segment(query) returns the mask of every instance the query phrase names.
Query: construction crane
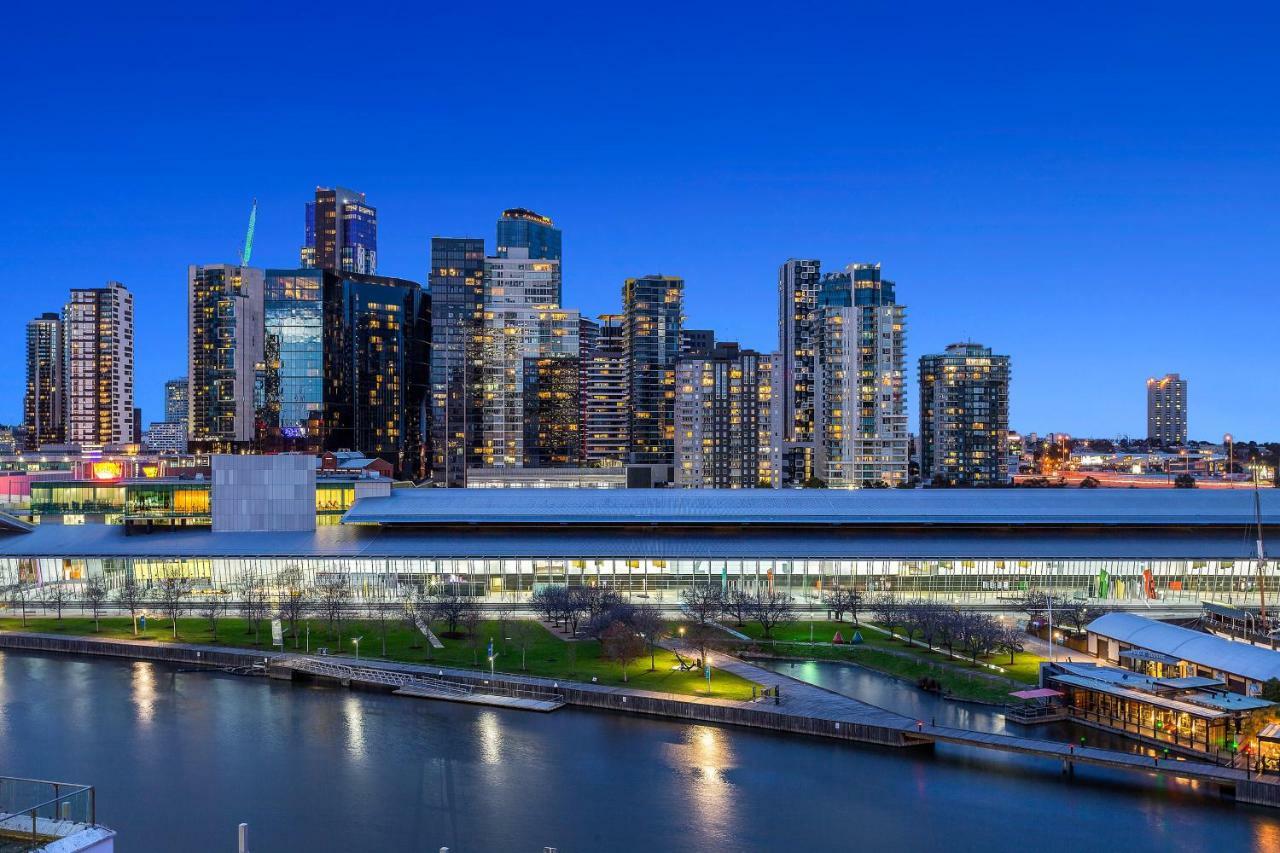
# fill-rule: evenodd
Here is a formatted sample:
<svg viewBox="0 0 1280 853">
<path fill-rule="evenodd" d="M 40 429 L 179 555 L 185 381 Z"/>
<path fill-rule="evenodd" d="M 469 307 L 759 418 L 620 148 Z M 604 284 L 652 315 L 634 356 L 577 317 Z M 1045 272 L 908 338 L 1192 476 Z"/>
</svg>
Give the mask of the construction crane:
<svg viewBox="0 0 1280 853">
<path fill-rule="evenodd" d="M 253 245 L 253 241 L 256 221 L 257 203 L 256 197 L 252 203 L 241 261 L 241 266 L 248 266 L 249 264 Z"/>
</svg>

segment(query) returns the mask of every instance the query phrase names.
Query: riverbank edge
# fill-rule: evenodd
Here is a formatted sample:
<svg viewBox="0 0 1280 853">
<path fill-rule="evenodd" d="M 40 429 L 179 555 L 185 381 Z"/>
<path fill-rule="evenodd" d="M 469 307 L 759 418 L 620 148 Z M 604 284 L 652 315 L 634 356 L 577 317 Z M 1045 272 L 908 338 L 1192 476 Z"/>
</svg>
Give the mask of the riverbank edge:
<svg viewBox="0 0 1280 853">
<path fill-rule="evenodd" d="M 689 697 L 578 682 L 498 673 L 494 676 L 452 668 L 363 659 L 359 665 L 445 679 L 483 689 L 489 687 L 540 692 L 549 698 L 559 696 L 567 705 L 631 714 L 738 726 L 893 747 L 922 746 L 928 743 L 909 736 L 909 729 L 800 714 L 759 702 L 739 702 L 708 697 Z M 117 658 L 219 669 L 249 667 L 259 663 L 270 671 L 273 662 L 298 655 L 197 645 L 136 640 L 71 637 L 39 633 L 0 631 L 0 650 L 24 651 Z M 333 659 L 347 665 L 355 662 L 344 657 Z"/>
</svg>

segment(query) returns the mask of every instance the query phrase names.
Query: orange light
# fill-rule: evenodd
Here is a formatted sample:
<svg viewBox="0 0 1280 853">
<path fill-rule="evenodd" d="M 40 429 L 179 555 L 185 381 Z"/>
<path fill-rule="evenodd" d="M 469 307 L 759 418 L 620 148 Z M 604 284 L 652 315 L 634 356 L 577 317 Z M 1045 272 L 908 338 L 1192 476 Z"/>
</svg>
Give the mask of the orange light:
<svg viewBox="0 0 1280 853">
<path fill-rule="evenodd" d="M 92 463 L 92 469 L 93 479 L 103 481 L 117 480 L 121 478 L 123 472 L 121 463 L 112 461 L 100 461 Z"/>
</svg>

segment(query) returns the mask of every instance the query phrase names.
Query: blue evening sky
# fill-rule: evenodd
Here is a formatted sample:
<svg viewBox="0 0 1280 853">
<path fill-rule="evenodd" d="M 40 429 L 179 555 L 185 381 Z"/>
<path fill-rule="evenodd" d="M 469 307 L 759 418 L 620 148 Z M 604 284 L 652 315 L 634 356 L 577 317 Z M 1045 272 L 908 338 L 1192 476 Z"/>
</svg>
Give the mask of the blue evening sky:
<svg viewBox="0 0 1280 853">
<path fill-rule="evenodd" d="M 185 265 L 235 259 L 253 197 L 260 203 L 254 265 L 295 266 L 306 200 L 317 183 L 362 189 L 379 211 L 379 272 L 424 281 L 431 235 L 492 235 L 501 208 L 522 205 L 553 216 L 565 232 L 565 304 L 592 314 L 616 309 L 624 277 L 656 272 L 685 276 L 688 324 L 764 350 L 776 347 L 776 267 L 788 257 L 821 257 L 826 269 L 879 260 L 908 308 L 908 363 L 953 341 L 972 338 L 1013 356 L 1012 425 L 1017 429 L 1111 436 L 1144 432 L 1144 377 L 1178 370 L 1190 381 L 1191 435 L 1279 438 L 1276 333 L 1280 255 L 1280 51 L 1276 50 L 1278 14 L 1263 4 L 705 4 L 167 3 L 159 6 L 27 4 L 8 10 L 0 58 L 6 90 L 2 274 L 0 422 L 21 418 L 23 322 L 62 305 L 68 288 L 121 279 L 137 294 L 137 397 L 146 421 L 160 418 L 162 380 L 185 371 Z"/>
</svg>

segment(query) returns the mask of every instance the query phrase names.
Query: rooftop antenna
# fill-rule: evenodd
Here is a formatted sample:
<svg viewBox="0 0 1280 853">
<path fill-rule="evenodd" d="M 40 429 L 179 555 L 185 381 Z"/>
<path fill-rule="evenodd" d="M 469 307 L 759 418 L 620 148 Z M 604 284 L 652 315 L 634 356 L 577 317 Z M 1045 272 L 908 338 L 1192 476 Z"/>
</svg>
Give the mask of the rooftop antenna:
<svg viewBox="0 0 1280 853">
<path fill-rule="evenodd" d="M 249 266 L 252 249 L 256 221 L 257 203 L 257 199 L 254 198 L 251 209 L 244 246 L 241 258 L 241 266 Z"/>
</svg>

